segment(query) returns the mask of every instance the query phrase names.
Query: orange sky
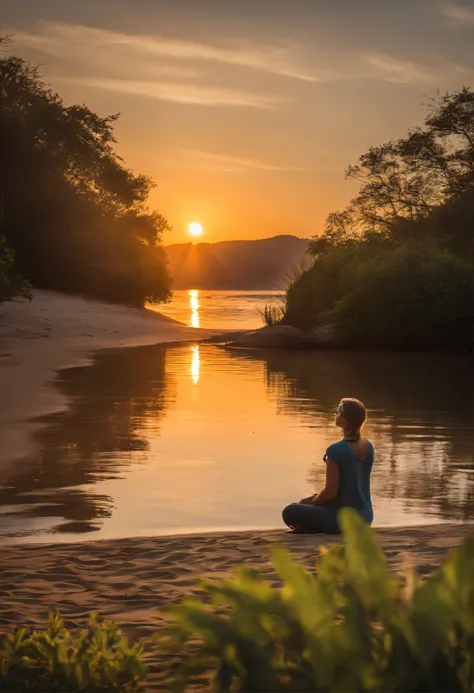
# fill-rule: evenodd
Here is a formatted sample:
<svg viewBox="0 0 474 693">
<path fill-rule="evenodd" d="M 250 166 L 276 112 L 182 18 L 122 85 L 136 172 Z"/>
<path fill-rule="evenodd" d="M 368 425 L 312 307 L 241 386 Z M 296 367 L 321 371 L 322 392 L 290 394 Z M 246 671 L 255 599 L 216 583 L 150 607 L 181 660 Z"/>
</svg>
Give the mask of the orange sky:
<svg viewBox="0 0 474 693">
<path fill-rule="evenodd" d="M 371 145 L 401 135 L 422 119 L 424 95 L 472 84 L 474 9 L 473 3 L 431 0 L 358 0 L 240 0 L 236 2 L 217 0 L 61 0 L 2 0 L 2 21 L 5 31 L 14 35 L 13 51 L 41 65 L 41 73 L 68 102 L 82 102 L 102 114 L 122 112 L 117 128 L 118 150 L 132 169 L 152 176 L 158 182 L 150 203 L 168 217 L 175 230 L 163 240 L 168 243 L 190 240 L 186 225 L 195 220 L 205 227 L 204 241 L 265 237 L 285 232 L 305 237 L 320 232 L 327 213 L 345 205 L 357 187 L 344 179 L 344 169 Z"/>
</svg>

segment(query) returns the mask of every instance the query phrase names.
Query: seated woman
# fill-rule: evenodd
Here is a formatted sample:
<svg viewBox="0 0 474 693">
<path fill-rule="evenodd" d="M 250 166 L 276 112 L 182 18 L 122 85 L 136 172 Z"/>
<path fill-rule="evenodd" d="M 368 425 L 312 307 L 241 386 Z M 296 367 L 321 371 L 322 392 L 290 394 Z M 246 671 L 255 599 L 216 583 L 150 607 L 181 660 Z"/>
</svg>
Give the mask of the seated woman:
<svg viewBox="0 0 474 693">
<path fill-rule="evenodd" d="M 339 508 L 348 507 L 355 509 L 370 525 L 374 519 L 370 491 L 370 476 L 374 458 L 374 449 L 372 444 L 361 436 L 361 429 L 367 417 L 365 406 L 358 400 L 350 398 L 341 399 L 336 415 L 335 423 L 343 432 L 343 439 L 328 448 L 324 457 L 326 465 L 326 483 L 324 489 L 317 494 L 287 506 L 283 511 L 283 520 L 289 527 L 297 532 L 335 534 L 340 533 L 337 518 Z"/>
</svg>

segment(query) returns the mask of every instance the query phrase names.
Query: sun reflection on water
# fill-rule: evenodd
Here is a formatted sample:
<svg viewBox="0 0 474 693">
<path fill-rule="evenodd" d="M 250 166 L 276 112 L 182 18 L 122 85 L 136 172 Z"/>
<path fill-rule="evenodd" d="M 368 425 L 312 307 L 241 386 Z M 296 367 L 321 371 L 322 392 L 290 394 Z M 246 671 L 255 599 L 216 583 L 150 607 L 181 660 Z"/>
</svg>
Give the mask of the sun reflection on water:
<svg viewBox="0 0 474 693">
<path fill-rule="evenodd" d="M 199 344 L 192 347 L 191 371 L 191 375 L 193 383 L 196 384 L 199 382 L 200 374 L 200 361 Z"/>
<path fill-rule="evenodd" d="M 190 323 L 191 327 L 198 328 L 200 327 L 200 321 L 199 310 L 200 306 L 199 299 L 199 294 L 198 290 L 189 290 L 188 294 L 190 298 L 191 317 L 191 321 Z"/>
</svg>

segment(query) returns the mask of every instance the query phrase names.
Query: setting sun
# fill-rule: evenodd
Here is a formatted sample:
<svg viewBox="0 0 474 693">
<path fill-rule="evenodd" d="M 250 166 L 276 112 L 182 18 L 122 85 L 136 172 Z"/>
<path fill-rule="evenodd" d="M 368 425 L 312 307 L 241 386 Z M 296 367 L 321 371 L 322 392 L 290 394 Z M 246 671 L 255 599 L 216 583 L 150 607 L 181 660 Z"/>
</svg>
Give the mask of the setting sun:
<svg viewBox="0 0 474 693">
<path fill-rule="evenodd" d="M 189 224 L 188 229 L 189 233 L 195 236 L 199 236 L 203 233 L 203 229 L 202 225 L 196 222 L 193 222 Z"/>
</svg>

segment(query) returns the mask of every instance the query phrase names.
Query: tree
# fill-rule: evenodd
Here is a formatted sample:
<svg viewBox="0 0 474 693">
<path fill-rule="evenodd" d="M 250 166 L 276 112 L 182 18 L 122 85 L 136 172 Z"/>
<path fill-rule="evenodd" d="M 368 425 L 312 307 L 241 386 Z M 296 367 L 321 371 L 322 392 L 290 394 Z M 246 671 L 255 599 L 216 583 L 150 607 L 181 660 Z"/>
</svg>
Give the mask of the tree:
<svg viewBox="0 0 474 693">
<path fill-rule="evenodd" d="M 423 125 L 410 131 L 406 137 L 370 149 L 360 157 L 357 164 L 348 168 L 346 176 L 360 181 L 360 189 L 347 208 L 329 215 L 322 234 L 311 239 L 309 250 L 314 259 L 314 265 L 288 287 L 284 321 L 307 330 L 330 324 L 337 331 L 339 343 L 354 347 L 371 345 L 407 348 L 471 348 L 474 313 L 474 92 L 466 87 L 459 91 L 433 100 Z"/>
<path fill-rule="evenodd" d="M 146 203 L 153 183 L 147 176 L 137 175 L 127 168 L 115 150 L 114 128 L 118 115 L 99 116 L 84 105 L 67 105 L 43 83 L 37 70 L 18 57 L 11 55 L 0 59 L 1 100 L 0 105 L 0 188 L 4 209 L 4 234 L 15 253 L 14 269 L 28 277 L 35 286 L 81 293 L 100 298 L 139 305 L 146 300 L 156 301 L 165 300 L 169 297 L 169 278 L 166 267 L 166 259 L 161 243 L 163 233 L 170 228 L 164 216 L 148 209 Z"/>
<path fill-rule="evenodd" d="M 427 218 L 440 206 L 474 189 L 474 91 L 466 87 L 458 91 L 432 100 L 424 124 L 410 131 L 406 137 L 371 148 L 359 158 L 357 164 L 347 167 L 346 177 L 360 182 L 360 190 L 345 210 L 331 213 L 327 218 L 323 234 L 315 239 L 309 250 L 317 253 L 322 245 L 322 236 L 330 245 L 337 244 L 345 237 L 352 237 L 374 232 L 390 234 L 400 220 L 418 221 Z"/>
</svg>

